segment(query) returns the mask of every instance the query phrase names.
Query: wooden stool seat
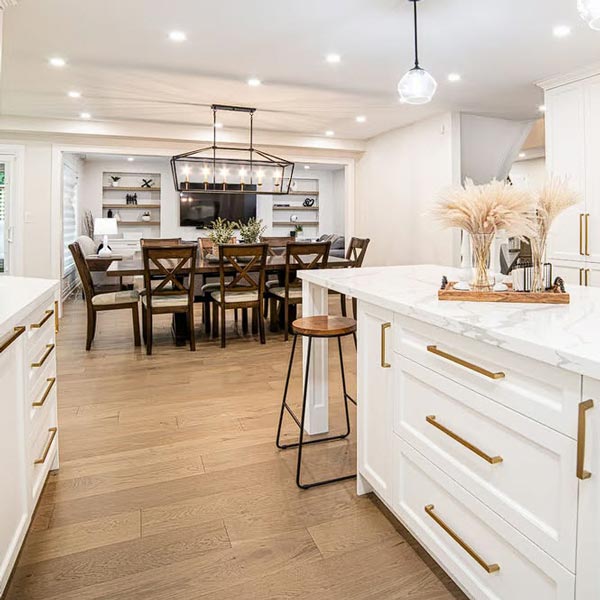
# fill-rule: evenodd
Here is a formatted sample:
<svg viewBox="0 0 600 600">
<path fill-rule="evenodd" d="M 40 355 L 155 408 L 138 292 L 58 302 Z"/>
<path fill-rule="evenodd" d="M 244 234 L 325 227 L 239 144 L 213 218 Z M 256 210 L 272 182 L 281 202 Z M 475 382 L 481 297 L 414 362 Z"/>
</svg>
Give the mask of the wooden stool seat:
<svg viewBox="0 0 600 600">
<path fill-rule="evenodd" d="M 319 315 L 317 316 L 306 317 L 295 320 L 292 324 L 293 332 L 300 335 L 311 337 L 336 337 L 348 335 L 355 333 L 357 328 L 357 324 L 355 320 L 347 317 Z"/>
</svg>

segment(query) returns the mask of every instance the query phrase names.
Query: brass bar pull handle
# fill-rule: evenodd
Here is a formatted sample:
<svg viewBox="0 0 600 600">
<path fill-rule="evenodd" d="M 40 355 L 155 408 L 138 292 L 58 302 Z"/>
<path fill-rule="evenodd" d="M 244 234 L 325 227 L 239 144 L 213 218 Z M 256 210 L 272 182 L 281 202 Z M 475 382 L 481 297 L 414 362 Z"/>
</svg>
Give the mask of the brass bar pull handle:
<svg viewBox="0 0 600 600">
<path fill-rule="evenodd" d="M 381 368 L 391 368 L 391 366 L 386 360 L 386 331 L 391 327 L 391 323 L 385 323 L 381 325 L 381 356 L 380 354 L 381 361 Z"/>
<path fill-rule="evenodd" d="M 583 286 L 583 278 L 584 270 L 585 269 L 581 268 L 579 270 L 579 285 L 582 286 Z"/>
<path fill-rule="evenodd" d="M 438 349 L 436 345 L 430 345 L 426 347 L 428 351 L 438 356 L 446 359 L 459 365 L 492 379 L 497 380 L 505 378 L 505 372 L 492 372 L 462 359 L 447 353 Z"/>
<path fill-rule="evenodd" d="M 583 243 L 584 234 L 583 236 L 584 225 L 583 227 L 584 214 L 580 212 L 579 219 L 580 230 L 579 235 L 579 249 L 580 255 L 584 256 Z"/>
<path fill-rule="evenodd" d="M 437 422 L 435 415 L 426 416 L 426 421 L 460 444 L 467 448 L 490 464 L 498 464 L 504 461 L 501 456 L 490 456 L 483 451 L 466 440 L 454 432 Z"/>
<path fill-rule="evenodd" d="M 50 309 L 51 310 L 46 310 L 45 313 L 44 317 L 37 323 L 32 324 L 30 325 L 30 329 L 38 329 L 42 327 L 50 318 L 54 313 L 54 310 Z"/>
<path fill-rule="evenodd" d="M 456 542 L 486 571 L 489 573 L 494 573 L 500 571 L 500 566 L 497 564 L 489 564 L 483 560 L 483 558 L 457 534 L 434 512 L 435 506 L 431 504 L 424 507 L 427 514 L 431 518 Z"/>
<path fill-rule="evenodd" d="M 9 334 L 5 340 L 0 342 L 0 353 L 7 349 L 12 343 L 26 331 L 26 327 L 22 326 L 14 327 L 12 334 Z"/>
<path fill-rule="evenodd" d="M 56 382 L 56 377 L 51 377 L 46 380 L 48 384 L 40 400 L 32 403 L 32 407 L 39 407 L 43 406 L 52 389 Z"/>
<path fill-rule="evenodd" d="M 58 300 L 55 300 L 54 305 L 54 317 L 55 333 L 59 333 L 59 304 Z"/>
<path fill-rule="evenodd" d="M 589 286 L 589 281 L 590 269 L 585 269 L 585 276 L 584 280 L 585 282 L 585 286 Z"/>
<path fill-rule="evenodd" d="M 590 256 L 589 249 L 589 224 L 590 214 L 586 212 L 585 217 L 585 256 Z"/>
<path fill-rule="evenodd" d="M 53 427 L 48 429 L 50 435 L 43 452 L 41 457 L 33 462 L 35 465 L 44 463 L 47 457 L 53 442 L 55 438 L 57 433 L 57 427 Z"/>
<path fill-rule="evenodd" d="M 31 367 L 34 368 L 38 368 L 42 366 L 55 348 L 55 344 L 49 344 L 47 345 L 46 346 L 46 350 L 38 362 L 31 363 Z"/>
<path fill-rule="evenodd" d="M 592 474 L 584 469 L 585 463 L 586 433 L 586 412 L 595 406 L 593 400 L 589 399 L 579 404 L 578 417 L 577 459 L 576 474 L 580 480 L 589 479 Z"/>
</svg>

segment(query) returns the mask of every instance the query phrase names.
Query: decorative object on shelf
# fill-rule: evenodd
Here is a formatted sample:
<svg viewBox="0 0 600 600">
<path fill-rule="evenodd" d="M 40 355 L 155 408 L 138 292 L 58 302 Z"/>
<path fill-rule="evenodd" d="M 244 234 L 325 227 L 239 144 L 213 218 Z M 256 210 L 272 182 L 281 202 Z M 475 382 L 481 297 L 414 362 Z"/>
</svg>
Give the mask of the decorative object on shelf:
<svg viewBox="0 0 600 600">
<path fill-rule="evenodd" d="M 121 220 L 121 216 L 119 212 L 120 211 L 115 211 L 114 215 L 114 219 L 118 222 L 122 221 Z"/>
<path fill-rule="evenodd" d="M 146 179 L 142 178 L 142 183 L 141 188 L 152 188 L 154 183 L 153 180 L 154 179 Z"/>
<path fill-rule="evenodd" d="M 588 24 L 591 29 L 600 30 L 600 0 L 578 0 L 577 3 L 579 13 L 583 20 Z"/>
<path fill-rule="evenodd" d="M 151 219 L 151 215 L 149 211 L 144 211 L 141 217 L 142 221 L 150 221 Z"/>
<path fill-rule="evenodd" d="M 294 237 L 296 237 L 303 232 L 303 226 L 299 224 L 296 224 L 295 226 L 295 230 L 296 236 Z"/>
<path fill-rule="evenodd" d="M 568 180 L 554 177 L 547 181 L 536 195 L 536 208 L 534 220 L 534 231 L 530 238 L 533 269 L 532 291 L 538 292 L 551 288 L 551 281 L 543 282 L 543 270 L 546 253 L 549 232 L 556 218 L 565 210 L 576 204 L 579 200 L 578 194 L 568 186 Z"/>
<path fill-rule="evenodd" d="M 310 207 L 314 206 L 315 202 L 315 200 L 316 199 L 307 197 L 303 202 L 303 206 L 306 207 Z"/>
<path fill-rule="evenodd" d="M 121 177 L 119 176 L 110 176 L 111 182 L 111 186 L 114 187 L 118 187 L 119 183 L 119 182 L 121 179 Z"/>
<path fill-rule="evenodd" d="M 107 218 L 113 218 L 113 213 L 112 209 L 108 209 L 107 214 Z"/>
<path fill-rule="evenodd" d="M 92 213 L 90 210 L 86 210 L 83 215 L 82 220 L 82 234 L 92 239 L 93 239 L 94 235 L 94 218 Z"/>
<path fill-rule="evenodd" d="M 397 87 L 401 102 L 418 105 L 430 102 L 436 92 L 437 86 L 436 80 L 426 71 L 420 67 L 418 55 L 418 36 L 417 3 L 420 0 L 409 0 L 413 5 L 414 37 L 414 48 L 415 60 L 414 67 L 403 76 Z"/>
<path fill-rule="evenodd" d="M 237 225 L 240 235 L 240 239 L 242 243 L 253 244 L 259 243 L 261 237 L 267 228 L 263 223 L 262 219 L 257 219 L 252 217 L 246 222 L 239 221 Z"/>
<path fill-rule="evenodd" d="M 211 222 L 211 228 L 208 235 L 209 239 L 214 245 L 215 256 L 218 255 L 218 246 L 221 244 L 229 244 L 234 235 L 236 224 L 235 222 L 228 221 L 219 217 L 215 221 Z"/>
<path fill-rule="evenodd" d="M 114 235 L 118 233 L 117 219 L 112 218 L 99 218 L 95 220 L 94 227 L 94 231 L 96 235 L 103 235 L 103 240 L 97 251 L 98 256 L 102 258 L 110 257 L 112 255 L 112 251 L 108 243 L 108 235 Z"/>
<path fill-rule="evenodd" d="M 196 194 L 255 194 L 284 195 L 289 193 L 294 169 L 294 163 L 254 148 L 253 143 L 253 119 L 256 108 L 212 104 L 211 108 L 213 113 L 213 144 L 214 145 L 171 157 L 171 167 L 175 188 L 179 193 L 192 192 Z M 217 144 L 217 111 L 229 111 L 247 113 L 249 117 L 249 146 L 244 148 Z"/>
<path fill-rule="evenodd" d="M 474 274 L 470 289 L 477 291 L 490 291 L 493 283 L 490 279 L 488 271 L 492 241 L 499 230 L 505 230 L 508 234 L 516 236 L 532 235 L 531 215 L 534 205 L 534 199 L 529 193 L 502 182 L 495 180 L 483 185 L 475 185 L 472 180 L 467 179 L 464 186 L 453 188 L 444 193 L 432 212 L 432 216 L 447 228 L 461 228 L 470 235 Z"/>
<path fill-rule="evenodd" d="M 290 222 L 292 222 L 293 223 L 298 221 L 298 216 L 294 214 L 290 216 Z"/>
<path fill-rule="evenodd" d="M 133 194 L 127 194 L 126 197 L 126 204 L 129 205 L 137 205 L 138 203 L 138 198 L 137 193 Z"/>
<path fill-rule="evenodd" d="M 445 288 L 438 290 L 438 300 L 443 301 L 491 302 L 508 303 L 530 303 L 553 304 L 570 304 L 570 295 L 560 290 L 560 286 L 552 290 L 539 293 L 525 293 L 515 290 L 511 284 L 506 284 L 506 291 L 494 291 L 490 290 L 486 291 L 462 290 L 459 289 L 456 282 L 449 282 Z"/>
</svg>

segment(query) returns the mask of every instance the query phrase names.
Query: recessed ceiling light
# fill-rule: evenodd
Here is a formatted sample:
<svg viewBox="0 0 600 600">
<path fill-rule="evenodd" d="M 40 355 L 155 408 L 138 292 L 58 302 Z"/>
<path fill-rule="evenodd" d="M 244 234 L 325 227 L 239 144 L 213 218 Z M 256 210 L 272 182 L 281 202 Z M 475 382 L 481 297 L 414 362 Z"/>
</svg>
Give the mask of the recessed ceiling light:
<svg viewBox="0 0 600 600">
<path fill-rule="evenodd" d="M 546 105 L 544 104 L 538 106 L 538 111 L 544 113 L 546 112 Z"/>
<path fill-rule="evenodd" d="M 341 57 L 339 54 L 335 53 L 331 53 L 326 55 L 326 61 L 331 64 L 337 64 L 341 62 Z"/>
<path fill-rule="evenodd" d="M 60 57 L 53 57 L 49 59 L 49 64 L 54 67 L 60 68 L 65 66 L 66 64 L 66 60 Z"/>
<path fill-rule="evenodd" d="M 553 28 L 553 35 L 558 38 L 564 38 L 570 35 L 571 33 L 571 29 L 569 26 L 563 25 L 558 25 Z"/>
<path fill-rule="evenodd" d="M 325 135 L 329 137 L 331 137 L 335 135 L 335 132 L 332 130 L 327 130 L 326 132 L 325 130 Z"/>
<path fill-rule="evenodd" d="M 178 42 L 182 42 L 187 40 L 187 37 L 185 33 L 181 31 L 173 31 L 169 33 L 169 38 L 171 41 Z"/>
<path fill-rule="evenodd" d="M 450 73 L 447 78 L 449 82 L 457 82 L 461 81 L 461 75 L 457 73 Z"/>
<path fill-rule="evenodd" d="M 75 99 L 81 98 L 81 92 L 75 91 L 69 91 L 67 95 L 68 95 L 68 97 Z"/>
<path fill-rule="evenodd" d="M 310 165 L 304 165 L 304 169 L 309 170 L 311 168 Z"/>
<path fill-rule="evenodd" d="M 127 160 L 129 162 L 134 162 L 135 160 L 135 158 L 133 157 L 128 157 Z"/>
<path fill-rule="evenodd" d="M 261 80 L 257 78 L 251 78 L 247 80 L 247 84 L 252 87 L 257 87 L 261 85 Z"/>
<path fill-rule="evenodd" d="M 526 153 L 524 152 L 520 152 L 518 156 L 520 157 L 518 158 L 524 158 L 526 157 Z"/>
<path fill-rule="evenodd" d="M 83 112 L 81 113 L 80 114 L 80 118 L 83 119 L 91 119 L 91 114 L 87 112 Z"/>
<path fill-rule="evenodd" d="M 364 115 L 360 115 L 355 118 L 355 119 L 357 123 L 365 123 L 367 119 L 366 118 Z"/>
<path fill-rule="evenodd" d="M 221 122 L 217 122 L 215 123 L 214 124 L 214 128 L 219 129 L 223 128 L 223 124 Z"/>
</svg>

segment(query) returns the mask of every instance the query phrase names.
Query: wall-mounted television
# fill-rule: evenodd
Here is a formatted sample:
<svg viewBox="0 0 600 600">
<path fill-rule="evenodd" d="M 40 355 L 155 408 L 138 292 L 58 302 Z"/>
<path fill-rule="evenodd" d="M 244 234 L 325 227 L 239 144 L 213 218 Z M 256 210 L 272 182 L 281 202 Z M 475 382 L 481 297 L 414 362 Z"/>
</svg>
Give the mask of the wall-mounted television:
<svg viewBox="0 0 600 600">
<path fill-rule="evenodd" d="M 243 194 L 237 193 L 233 194 L 226 191 L 220 192 L 205 193 L 185 192 L 180 195 L 180 225 L 201 228 L 209 227 L 211 222 L 220 217 L 230 221 L 245 222 L 252 217 L 256 217 L 256 194 L 250 193 L 257 187 L 248 185 L 243 188 L 249 192 Z M 228 185 L 228 189 L 240 189 L 239 185 Z M 221 183 L 215 185 L 221 188 Z"/>
</svg>

